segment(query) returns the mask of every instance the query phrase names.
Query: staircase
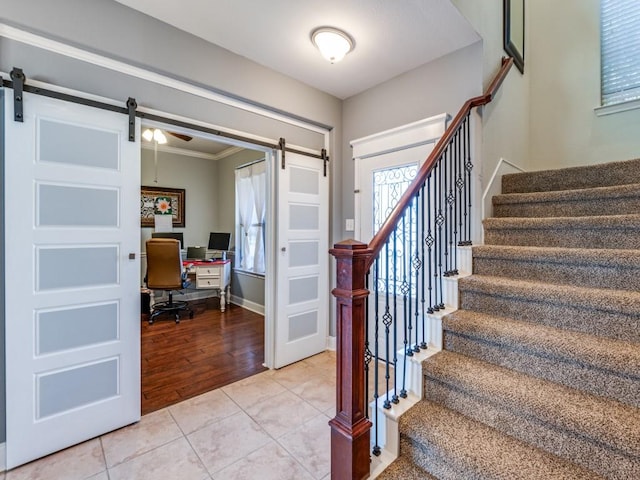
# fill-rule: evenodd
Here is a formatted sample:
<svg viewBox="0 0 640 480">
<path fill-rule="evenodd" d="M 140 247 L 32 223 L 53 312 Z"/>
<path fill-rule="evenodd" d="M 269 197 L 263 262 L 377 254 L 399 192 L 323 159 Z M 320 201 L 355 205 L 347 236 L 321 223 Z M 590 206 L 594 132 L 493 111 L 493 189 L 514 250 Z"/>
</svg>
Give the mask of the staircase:
<svg viewBox="0 0 640 480">
<path fill-rule="evenodd" d="M 443 318 L 444 349 L 423 362 L 424 398 L 400 418 L 400 456 L 377 478 L 384 479 L 510 479 L 640 479 L 640 160 L 503 176 L 502 194 L 493 198 L 495 217 L 484 220 L 485 245 L 473 248 L 473 275 L 459 280 L 459 310 Z"/>
</svg>

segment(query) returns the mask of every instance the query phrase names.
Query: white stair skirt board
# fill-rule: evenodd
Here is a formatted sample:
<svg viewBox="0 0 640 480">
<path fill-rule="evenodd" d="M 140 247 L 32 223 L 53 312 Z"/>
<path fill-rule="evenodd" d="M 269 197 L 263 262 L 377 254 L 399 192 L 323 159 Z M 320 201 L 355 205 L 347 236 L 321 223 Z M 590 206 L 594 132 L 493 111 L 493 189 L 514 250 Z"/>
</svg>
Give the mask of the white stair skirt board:
<svg viewBox="0 0 640 480">
<path fill-rule="evenodd" d="M 385 409 L 383 405 L 386 394 L 379 396 L 377 408 L 374 400 L 369 405 L 370 419 L 373 424 L 371 432 L 371 447 L 375 442 L 374 426 L 378 422 L 378 444 L 382 450 L 381 456 L 372 458 L 370 478 L 374 479 L 394 460 L 399 456 L 399 418 L 423 397 L 423 381 L 422 362 L 443 349 L 442 317 L 453 312 L 458 309 L 458 279 L 471 275 L 472 269 L 472 248 L 468 246 L 457 247 L 459 275 L 444 278 L 443 289 L 443 299 L 445 303 L 445 309 L 426 315 L 425 321 L 427 349 L 419 352 L 410 357 L 406 357 L 406 381 L 405 385 L 408 395 L 407 399 L 401 399 L 398 405 L 392 404 L 391 409 Z M 397 370 L 400 374 L 404 368 L 405 350 L 397 350 Z M 418 330 L 418 338 L 422 338 L 422 324 L 415 325 Z M 388 395 L 393 395 L 393 389 Z"/>
<path fill-rule="evenodd" d="M 379 397 L 377 408 L 374 400 L 369 404 L 370 412 L 370 419 L 373 424 L 370 435 L 372 448 L 375 442 L 375 425 L 378 424 L 378 444 L 382 451 L 376 462 L 372 461 L 372 469 L 370 478 L 374 478 L 399 456 L 399 418 L 422 398 L 423 386 L 422 362 L 440 350 L 429 348 L 416 353 L 411 357 L 407 357 L 407 371 L 406 382 L 407 398 L 402 398 L 398 404 L 392 404 L 391 409 L 385 409 L 383 405 L 386 394 Z M 404 352 L 398 351 L 398 370 L 403 369 Z M 390 390 L 389 395 L 393 395 L 394 391 Z"/>
<path fill-rule="evenodd" d="M 498 162 L 484 191 L 482 197 L 482 207 L 481 218 L 484 219 L 493 216 L 493 207 L 492 200 L 494 196 L 502 193 L 502 176 L 506 174 L 524 172 L 525 170 L 517 165 L 503 158 L 501 158 Z"/>
</svg>

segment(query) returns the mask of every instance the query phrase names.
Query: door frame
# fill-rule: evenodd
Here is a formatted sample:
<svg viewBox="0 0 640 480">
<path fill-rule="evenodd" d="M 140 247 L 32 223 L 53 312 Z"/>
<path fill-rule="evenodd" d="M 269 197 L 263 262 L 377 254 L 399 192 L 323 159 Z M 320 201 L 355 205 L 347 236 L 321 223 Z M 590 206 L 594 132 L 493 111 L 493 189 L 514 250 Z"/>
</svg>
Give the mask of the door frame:
<svg viewBox="0 0 640 480">
<path fill-rule="evenodd" d="M 361 209 L 363 200 L 359 194 L 361 189 L 360 177 L 363 164 L 367 159 L 389 153 L 436 142 L 444 133 L 448 122 L 451 118 L 449 114 L 443 113 L 431 117 L 349 141 L 353 150 L 354 166 L 354 181 L 355 203 L 354 215 L 355 223 L 354 235 L 360 236 L 362 226 Z M 418 163 L 419 168 L 426 158 Z"/>
</svg>

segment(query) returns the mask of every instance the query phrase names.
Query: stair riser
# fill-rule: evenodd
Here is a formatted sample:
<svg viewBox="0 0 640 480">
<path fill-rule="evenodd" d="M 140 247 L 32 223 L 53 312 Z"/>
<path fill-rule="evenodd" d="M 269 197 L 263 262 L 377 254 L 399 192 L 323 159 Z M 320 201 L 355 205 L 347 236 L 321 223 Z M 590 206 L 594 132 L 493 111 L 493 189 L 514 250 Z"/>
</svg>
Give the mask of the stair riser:
<svg viewBox="0 0 640 480">
<path fill-rule="evenodd" d="M 400 445 L 400 450 L 403 456 L 407 458 L 423 470 L 436 477 L 440 480 L 485 480 L 481 473 L 472 471 L 465 469 L 463 465 L 457 465 L 456 459 L 441 455 L 436 446 L 429 444 L 418 444 L 411 439 L 401 434 Z"/>
<path fill-rule="evenodd" d="M 550 326 L 632 342 L 640 342 L 640 323 L 637 317 L 613 311 L 596 310 L 564 303 L 552 303 L 547 299 L 535 296 L 527 297 L 514 296 L 510 297 L 502 296 L 498 292 L 489 295 L 481 292 L 466 290 L 461 285 L 460 298 L 460 308 L 487 314 L 498 314 L 503 317 L 538 323 Z"/>
<path fill-rule="evenodd" d="M 518 193 L 589 188 L 640 183 L 640 161 L 636 160 L 617 162 L 607 164 L 551 171 L 532 172 L 503 175 L 502 180 L 502 193 Z"/>
<path fill-rule="evenodd" d="M 536 281 L 576 286 L 581 287 L 629 290 L 640 291 L 640 265 L 636 268 L 624 268 L 612 266 L 599 266 L 587 264 L 568 264 L 531 259 L 474 258 L 473 273 L 479 275 L 502 277 L 519 280 Z"/>
<path fill-rule="evenodd" d="M 503 245 L 549 247 L 619 249 L 640 249 L 640 231 L 633 229 L 618 229 L 614 228 L 600 229 L 587 229 L 566 227 L 562 228 L 511 229 L 499 228 L 485 228 L 484 242 L 488 245 Z"/>
<path fill-rule="evenodd" d="M 632 378 L 626 375 L 616 373 L 557 358 L 549 351 L 550 356 L 543 356 L 538 352 L 533 352 L 518 345 L 500 345 L 481 339 L 468 337 L 454 332 L 444 331 L 445 350 L 451 351 L 482 360 L 532 376 L 537 377 L 600 396 L 605 396 L 636 407 L 640 407 L 640 377 Z"/>
<path fill-rule="evenodd" d="M 518 439 L 589 469 L 610 479 L 625 480 L 632 478 L 640 478 L 640 460 L 604 446 L 595 439 L 587 439 L 566 430 L 557 428 L 539 419 L 521 415 L 517 412 L 496 403 L 490 398 L 485 398 L 468 393 L 434 379 L 427 377 L 425 383 L 425 398 L 470 417 Z"/>
<path fill-rule="evenodd" d="M 526 203 L 498 203 L 493 205 L 493 217 L 573 217 L 605 215 L 637 214 L 640 210 L 640 197 L 628 197 L 626 198 L 602 198 L 577 201 L 561 201 Z"/>
</svg>

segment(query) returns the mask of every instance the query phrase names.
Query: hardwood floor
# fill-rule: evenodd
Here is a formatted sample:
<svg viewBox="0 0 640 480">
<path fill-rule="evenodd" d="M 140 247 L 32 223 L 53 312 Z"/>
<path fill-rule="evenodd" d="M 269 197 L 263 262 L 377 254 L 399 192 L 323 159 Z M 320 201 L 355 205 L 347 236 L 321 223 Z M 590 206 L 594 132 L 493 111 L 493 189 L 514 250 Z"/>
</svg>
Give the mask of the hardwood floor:
<svg viewBox="0 0 640 480">
<path fill-rule="evenodd" d="M 178 325 L 168 316 L 162 315 L 152 326 L 147 323 L 147 315 L 142 315 L 141 340 L 142 415 L 154 411 L 266 370 L 262 365 L 264 361 L 264 317 L 235 305 L 228 305 L 224 314 L 219 311 L 219 298 L 190 302 L 196 314 L 192 320 L 185 316 Z"/>
</svg>

